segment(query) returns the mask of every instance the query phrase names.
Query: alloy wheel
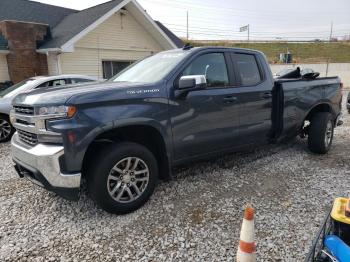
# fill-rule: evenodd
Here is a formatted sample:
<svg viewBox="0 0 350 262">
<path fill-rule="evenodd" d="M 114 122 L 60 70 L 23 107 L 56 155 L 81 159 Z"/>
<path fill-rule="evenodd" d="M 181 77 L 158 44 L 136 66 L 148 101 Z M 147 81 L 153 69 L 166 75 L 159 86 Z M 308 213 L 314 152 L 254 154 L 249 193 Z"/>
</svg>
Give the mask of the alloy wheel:
<svg viewBox="0 0 350 262">
<path fill-rule="evenodd" d="M 142 195 L 146 189 L 149 181 L 149 169 L 146 163 L 141 159 L 137 157 L 128 157 L 119 161 L 111 170 L 107 179 L 107 188 L 110 196 L 116 201 L 120 203 L 129 203 L 134 201 Z"/>
<path fill-rule="evenodd" d="M 3 119 L 0 119 L 0 141 L 6 140 L 11 134 L 11 130 L 12 130 L 11 124 L 7 121 Z"/>
<path fill-rule="evenodd" d="M 327 148 L 331 142 L 333 135 L 333 126 L 331 121 L 329 120 L 327 124 L 325 138 L 325 144 Z"/>
</svg>

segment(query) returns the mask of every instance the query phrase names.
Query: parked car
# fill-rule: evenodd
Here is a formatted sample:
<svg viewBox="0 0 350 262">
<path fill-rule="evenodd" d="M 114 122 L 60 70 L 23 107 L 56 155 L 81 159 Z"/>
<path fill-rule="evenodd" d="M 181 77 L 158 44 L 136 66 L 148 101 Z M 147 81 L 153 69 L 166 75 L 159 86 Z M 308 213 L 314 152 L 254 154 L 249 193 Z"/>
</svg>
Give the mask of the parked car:
<svg viewBox="0 0 350 262">
<path fill-rule="evenodd" d="M 278 141 L 299 135 L 308 136 L 308 146 L 312 152 L 324 154 L 331 148 L 334 128 L 339 124 L 342 97 L 339 77 L 311 79 L 273 79 L 268 62 L 261 52 L 251 50 L 213 47 L 193 48 L 187 46 L 182 49 L 161 52 L 134 64 L 105 83 L 67 88 L 44 89 L 18 95 L 13 102 L 14 110 L 10 116 L 18 132 L 12 138 L 12 155 L 19 177 L 26 177 L 49 190 L 69 199 L 78 200 L 82 177 L 86 179 L 89 193 L 99 206 L 111 213 L 128 213 L 142 206 L 152 194 L 159 179 L 170 179 L 172 167 L 234 151 Z"/>
<path fill-rule="evenodd" d="M 96 81 L 96 79 L 92 77 L 81 75 L 60 75 L 56 76 L 38 76 L 27 79 L 9 87 L 7 89 L 0 91 L 0 142 L 5 142 L 10 140 L 13 133 L 14 129 L 10 122 L 9 117 L 10 111 L 12 107 L 11 103 L 13 98 L 18 94 L 22 92 L 27 92 L 39 88 L 60 86 L 74 84 L 90 82 Z"/>
<path fill-rule="evenodd" d="M 4 90 L 13 85 L 14 84 L 10 81 L 5 81 L 7 82 L 1 82 L 0 85 L 0 92 Z"/>
</svg>

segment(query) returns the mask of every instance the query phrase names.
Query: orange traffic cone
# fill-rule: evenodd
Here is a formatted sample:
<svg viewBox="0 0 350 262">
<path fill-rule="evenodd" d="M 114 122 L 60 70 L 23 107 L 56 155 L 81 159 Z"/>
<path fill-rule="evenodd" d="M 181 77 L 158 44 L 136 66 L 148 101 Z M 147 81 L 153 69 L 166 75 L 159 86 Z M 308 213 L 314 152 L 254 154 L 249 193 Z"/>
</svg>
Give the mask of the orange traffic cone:
<svg viewBox="0 0 350 262">
<path fill-rule="evenodd" d="M 236 261 L 239 262 L 255 262 L 256 260 L 256 246 L 255 242 L 254 223 L 254 209 L 250 206 L 249 206 L 245 208 L 243 221 L 240 236 L 240 238 Z"/>
</svg>

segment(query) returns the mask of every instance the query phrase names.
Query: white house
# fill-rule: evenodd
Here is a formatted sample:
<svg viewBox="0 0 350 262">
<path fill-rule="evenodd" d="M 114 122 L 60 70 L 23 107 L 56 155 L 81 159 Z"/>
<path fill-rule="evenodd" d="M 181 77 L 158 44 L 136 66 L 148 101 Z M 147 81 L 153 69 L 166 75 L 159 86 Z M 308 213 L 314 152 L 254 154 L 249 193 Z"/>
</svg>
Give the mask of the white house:
<svg viewBox="0 0 350 262">
<path fill-rule="evenodd" d="M 160 51 L 180 47 L 183 43 L 162 24 L 153 20 L 141 6 L 134 0 L 114 0 L 80 11 L 24 0 L 0 0 L 0 82 L 10 80 L 17 82 L 25 78 L 35 75 L 47 74 L 52 75 L 73 73 L 84 74 L 101 78 L 108 78 L 120 71 L 131 63 L 144 57 Z M 10 11 L 21 8 L 21 12 Z"/>
</svg>

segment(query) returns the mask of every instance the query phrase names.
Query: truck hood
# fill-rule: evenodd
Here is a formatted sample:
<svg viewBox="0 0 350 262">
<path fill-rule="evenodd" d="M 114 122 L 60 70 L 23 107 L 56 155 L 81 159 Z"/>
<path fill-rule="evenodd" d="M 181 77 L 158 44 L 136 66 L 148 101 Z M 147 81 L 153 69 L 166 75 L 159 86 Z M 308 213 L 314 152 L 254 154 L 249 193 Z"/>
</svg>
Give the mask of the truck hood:
<svg viewBox="0 0 350 262">
<path fill-rule="evenodd" d="M 142 90 L 149 90 L 153 85 L 140 83 L 120 82 L 104 82 L 100 83 L 83 84 L 50 88 L 44 88 L 17 95 L 13 100 L 12 105 L 23 105 L 38 106 L 55 105 L 72 104 L 92 102 L 97 102 L 103 100 L 107 97 L 111 98 L 111 94 L 115 100 L 116 97 L 121 98 L 127 95 L 137 94 L 144 93 Z"/>
</svg>

